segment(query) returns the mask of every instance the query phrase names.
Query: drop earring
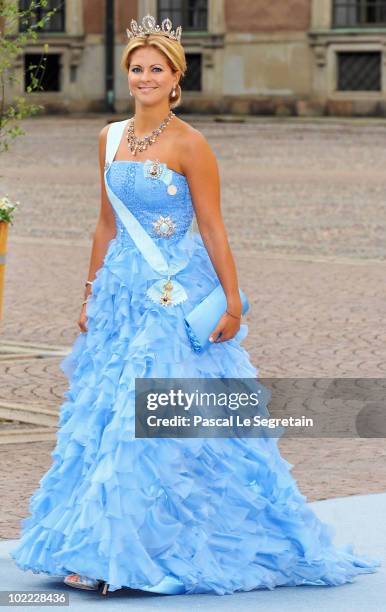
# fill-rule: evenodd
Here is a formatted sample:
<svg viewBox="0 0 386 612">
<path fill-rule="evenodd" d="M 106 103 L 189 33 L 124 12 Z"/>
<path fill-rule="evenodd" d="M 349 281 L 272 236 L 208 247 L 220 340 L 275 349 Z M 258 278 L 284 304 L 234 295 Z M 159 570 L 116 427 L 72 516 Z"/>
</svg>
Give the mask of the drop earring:
<svg viewBox="0 0 386 612">
<path fill-rule="evenodd" d="M 133 96 L 132 92 L 129 88 L 129 92 L 130 96 Z"/>
</svg>

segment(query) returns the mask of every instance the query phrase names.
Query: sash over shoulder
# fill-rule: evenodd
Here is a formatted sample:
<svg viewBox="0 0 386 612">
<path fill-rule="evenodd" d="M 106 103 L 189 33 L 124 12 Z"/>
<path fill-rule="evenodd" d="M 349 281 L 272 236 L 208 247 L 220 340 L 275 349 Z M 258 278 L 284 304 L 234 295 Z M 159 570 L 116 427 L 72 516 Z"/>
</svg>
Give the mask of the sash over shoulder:
<svg viewBox="0 0 386 612">
<path fill-rule="evenodd" d="M 170 278 L 186 267 L 190 260 L 194 245 L 189 236 L 187 242 L 186 256 L 174 262 L 167 262 L 162 252 L 136 218 L 117 196 L 111 188 L 108 179 L 108 173 L 121 139 L 123 130 L 128 120 L 123 120 L 111 124 L 108 130 L 107 137 L 104 176 L 106 191 L 112 206 L 122 222 L 133 241 L 147 262 L 162 278 L 151 285 L 147 291 L 147 296 L 155 303 L 167 306 L 180 304 L 188 298 L 186 291 L 180 283 Z"/>
</svg>

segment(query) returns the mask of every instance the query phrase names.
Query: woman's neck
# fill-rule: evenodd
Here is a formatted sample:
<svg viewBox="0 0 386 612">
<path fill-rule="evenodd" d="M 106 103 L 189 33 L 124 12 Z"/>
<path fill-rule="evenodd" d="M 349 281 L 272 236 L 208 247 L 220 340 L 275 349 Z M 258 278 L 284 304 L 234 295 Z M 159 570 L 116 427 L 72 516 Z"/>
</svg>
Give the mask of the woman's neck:
<svg viewBox="0 0 386 612">
<path fill-rule="evenodd" d="M 155 129 L 159 127 L 162 122 L 166 119 L 170 111 L 169 105 L 164 105 L 155 108 L 153 107 L 141 107 L 135 109 L 134 121 L 135 135 L 141 137 L 150 134 Z"/>
</svg>

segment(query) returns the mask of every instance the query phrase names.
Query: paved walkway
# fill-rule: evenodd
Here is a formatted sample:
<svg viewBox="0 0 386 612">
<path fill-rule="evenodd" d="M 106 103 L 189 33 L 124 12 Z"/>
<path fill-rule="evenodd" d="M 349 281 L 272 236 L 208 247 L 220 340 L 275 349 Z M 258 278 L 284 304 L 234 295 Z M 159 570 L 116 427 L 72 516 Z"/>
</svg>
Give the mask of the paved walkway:
<svg viewBox="0 0 386 612">
<path fill-rule="evenodd" d="M 349 543 L 355 543 L 355 551 L 382 561 L 382 567 L 375 573 L 358 576 L 354 582 L 336 587 L 281 587 L 272 591 L 262 590 L 223 596 L 197 595 L 181 596 L 166 596 L 122 589 L 111 593 L 105 598 L 96 593 L 76 590 L 63 584 L 61 580 L 41 574 L 34 574 L 30 571 L 24 572 L 17 567 L 7 552 L 16 545 L 15 540 L 0 542 L 0 582 L 4 590 L 54 590 L 69 593 L 70 603 L 69 608 L 80 612 L 85 609 L 92 603 L 93 608 L 99 608 L 107 612 L 165 610 L 169 612 L 181 612 L 185 610 L 212 612 L 244 612 L 248 610 L 270 612 L 344 612 L 384 612 L 386 597 L 386 526 L 384 518 L 386 513 L 386 495 L 356 496 L 312 503 L 311 506 L 321 519 L 330 523 L 337 529 L 336 544 L 344 546 Z M 29 606 L 23 609 L 35 609 Z"/>
<path fill-rule="evenodd" d="M 384 328 L 386 232 L 384 209 L 386 186 L 386 122 L 368 120 L 258 120 L 245 124 L 220 124 L 196 117 L 188 120 L 207 136 L 218 157 L 222 181 L 222 207 L 230 242 L 238 264 L 239 281 L 250 298 L 249 334 L 244 344 L 262 377 L 384 377 L 386 369 L 386 332 Z M 3 420 L 0 429 L 0 493 L 2 497 L 0 516 L 0 537 L 17 538 L 20 519 L 27 514 L 27 502 L 49 464 L 55 438 L 50 426 L 61 403 L 67 383 L 58 367 L 61 352 L 67 351 L 78 333 L 77 322 L 90 253 L 91 237 L 99 211 L 99 180 L 97 160 L 97 134 L 109 118 L 98 114 L 89 118 L 59 117 L 36 118 L 22 122 L 28 136 L 18 139 L 10 153 L 1 157 L 1 190 L 22 203 L 9 235 L 6 287 L 0 346 L 0 416 Z M 303 493 L 311 500 L 386 491 L 385 439 L 284 440 L 280 442 L 283 455 L 294 465 L 293 473 Z M 10 436 L 19 443 L 8 444 Z"/>
</svg>

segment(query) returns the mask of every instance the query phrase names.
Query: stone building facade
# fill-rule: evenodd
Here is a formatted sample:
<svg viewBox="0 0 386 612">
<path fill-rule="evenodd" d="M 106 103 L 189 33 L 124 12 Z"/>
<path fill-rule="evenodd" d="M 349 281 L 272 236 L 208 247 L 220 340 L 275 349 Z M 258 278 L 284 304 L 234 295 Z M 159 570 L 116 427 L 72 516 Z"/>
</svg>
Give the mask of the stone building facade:
<svg viewBox="0 0 386 612">
<path fill-rule="evenodd" d="M 20 93 L 25 88 L 25 63 L 40 55 L 46 41 L 49 45 L 49 68 L 44 92 L 31 93 L 27 98 L 44 104 L 48 111 L 100 111 L 106 108 L 106 77 L 105 73 L 106 39 L 105 33 L 106 3 L 114 1 L 114 72 L 113 103 L 117 112 L 126 112 L 130 107 L 126 75 L 120 67 L 120 58 L 127 40 L 125 31 L 133 17 L 139 21 L 147 12 L 160 19 L 169 14 L 174 26 L 183 24 L 182 41 L 186 50 L 189 70 L 183 83 L 183 110 L 217 113 L 299 115 L 386 115 L 386 0 L 258 0 L 113 0 L 50 0 L 52 6 L 62 6 L 54 21 L 37 42 L 27 47 L 16 68 L 21 74 Z"/>
</svg>

